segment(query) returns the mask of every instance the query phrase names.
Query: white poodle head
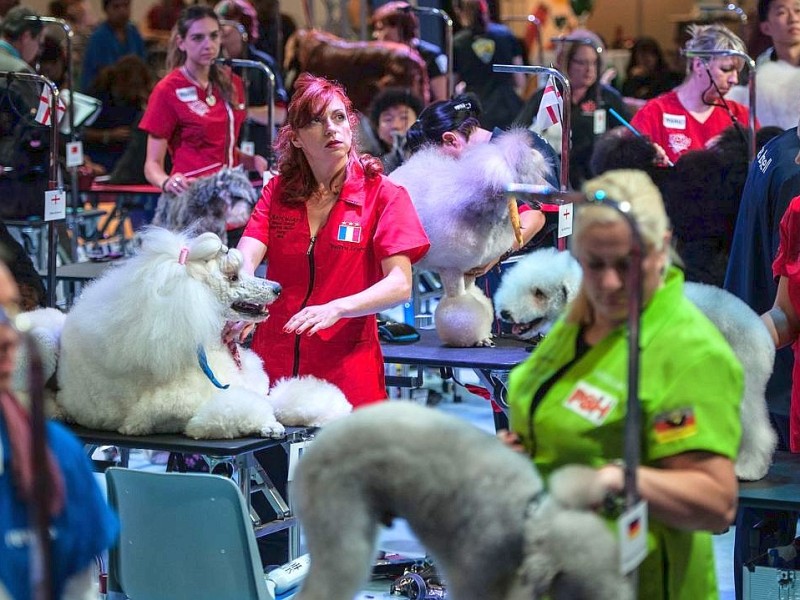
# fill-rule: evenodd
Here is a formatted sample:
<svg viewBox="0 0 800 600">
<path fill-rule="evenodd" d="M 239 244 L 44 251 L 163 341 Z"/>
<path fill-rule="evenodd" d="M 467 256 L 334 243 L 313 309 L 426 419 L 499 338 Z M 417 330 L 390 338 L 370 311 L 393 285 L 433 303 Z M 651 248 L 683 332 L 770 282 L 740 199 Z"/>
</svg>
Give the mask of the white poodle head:
<svg viewBox="0 0 800 600">
<path fill-rule="evenodd" d="M 516 264 L 504 273 L 494 297 L 495 314 L 502 320 L 512 324 L 512 333 L 518 337 L 527 340 L 546 332 L 577 294 L 582 275 L 579 265 L 569 252 L 560 252 L 552 248 L 546 248 L 531 253 L 518 260 Z"/>
<path fill-rule="evenodd" d="M 163 277 L 169 278 L 174 285 L 176 275 L 180 278 L 181 271 L 185 272 L 183 279 L 200 282 L 211 291 L 210 295 L 220 306 L 219 312 L 224 319 L 260 322 L 266 319 L 269 314 L 267 307 L 277 299 L 282 287 L 276 282 L 252 276 L 243 271 L 244 258 L 238 250 L 227 248 L 216 234 L 207 232 L 188 240 L 184 236 L 159 228 L 151 227 L 142 235 L 141 259 L 147 261 L 155 254 L 160 255 L 160 259 L 169 263 L 171 268 L 161 271 Z M 192 294 L 196 302 L 200 301 L 198 294 Z"/>
</svg>

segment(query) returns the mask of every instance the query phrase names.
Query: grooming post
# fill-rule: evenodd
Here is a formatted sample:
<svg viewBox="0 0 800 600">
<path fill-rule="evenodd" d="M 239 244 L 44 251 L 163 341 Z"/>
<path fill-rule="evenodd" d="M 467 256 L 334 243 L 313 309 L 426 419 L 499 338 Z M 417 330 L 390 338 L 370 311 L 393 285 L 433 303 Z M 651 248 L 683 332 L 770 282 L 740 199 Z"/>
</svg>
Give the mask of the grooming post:
<svg viewBox="0 0 800 600">
<path fill-rule="evenodd" d="M 55 222 L 51 220 L 48 224 L 48 249 L 47 272 L 47 307 L 55 307 L 57 233 Z M 56 85 L 44 76 L 38 74 L 25 72 L 6 72 L 0 71 L 0 77 L 7 79 L 9 83 L 13 78 L 42 82 L 43 86 L 49 89 L 50 101 L 50 114 L 56 116 L 59 96 L 59 91 Z M 50 172 L 48 186 L 48 190 L 57 190 L 58 180 L 58 128 L 55 116 L 51 120 L 50 157 Z"/>
<path fill-rule="evenodd" d="M 451 17 L 444 11 L 438 8 L 415 6 L 410 6 L 406 9 L 419 14 L 438 16 L 444 22 L 446 54 L 448 63 L 447 68 L 447 90 L 448 98 L 452 98 L 454 93 L 453 60 L 453 22 Z"/>
<path fill-rule="evenodd" d="M 73 69 L 73 58 L 72 45 L 74 33 L 71 27 L 64 19 L 45 16 L 26 16 L 25 20 L 39 21 L 46 24 L 53 24 L 62 29 L 65 35 L 67 56 L 66 67 L 67 84 L 70 91 L 70 101 L 67 107 L 67 115 L 70 133 L 69 142 L 75 142 L 78 138 L 75 128 L 74 90 Z M 77 216 L 77 210 L 80 206 L 80 192 L 78 182 L 78 172 L 77 167 L 70 167 L 70 203 L 73 217 L 67 219 L 68 228 L 73 231 L 70 244 L 71 259 L 77 261 L 77 232 L 73 228 L 73 223 Z M 59 126 L 54 116 L 54 129 Z M 52 112 L 51 115 L 57 115 L 57 112 Z"/>
<path fill-rule="evenodd" d="M 562 192 L 566 192 L 569 188 L 569 157 L 571 122 L 571 86 L 566 77 L 559 71 L 551 67 L 520 65 L 506 65 L 496 64 L 492 66 L 494 72 L 537 74 L 543 73 L 555 77 L 562 84 L 562 96 L 563 100 L 561 120 L 562 130 L 560 166 L 560 187 Z M 559 250 L 565 250 L 565 238 L 559 238 L 557 243 Z"/>
<path fill-rule="evenodd" d="M 268 123 L 266 129 L 266 140 L 268 149 L 266 158 L 269 170 L 272 171 L 276 164 L 276 158 L 274 153 L 273 144 L 274 108 L 275 75 L 269 67 L 262 62 L 248 59 L 216 58 L 215 62 L 227 66 L 245 68 L 258 69 L 265 73 L 268 83 L 267 89 L 268 111 Z"/>
</svg>

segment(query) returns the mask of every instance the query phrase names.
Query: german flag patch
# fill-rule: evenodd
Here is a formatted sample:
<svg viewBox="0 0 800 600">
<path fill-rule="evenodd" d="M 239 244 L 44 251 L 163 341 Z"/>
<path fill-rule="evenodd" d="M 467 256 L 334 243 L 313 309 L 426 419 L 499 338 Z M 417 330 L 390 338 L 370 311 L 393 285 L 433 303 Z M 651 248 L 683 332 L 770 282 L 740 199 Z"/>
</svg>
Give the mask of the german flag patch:
<svg viewBox="0 0 800 600">
<path fill-rule="evenodd" d="M 691 437 L 697 433 L 697 427 L 693 409 L 689 407 L 670 411 L 659 414 L 655 417 L 654 424 L 654 432 L 657 443 L 668 443 Z"/>
</svg>

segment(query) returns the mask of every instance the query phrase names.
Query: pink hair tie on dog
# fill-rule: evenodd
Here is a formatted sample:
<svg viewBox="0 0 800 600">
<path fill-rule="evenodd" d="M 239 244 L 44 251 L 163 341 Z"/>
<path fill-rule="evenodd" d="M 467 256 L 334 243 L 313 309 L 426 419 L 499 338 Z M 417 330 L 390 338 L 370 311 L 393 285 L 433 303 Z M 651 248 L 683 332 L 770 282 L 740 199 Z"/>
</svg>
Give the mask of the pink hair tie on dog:
<svg viewBox="0 0 800 600">
<path fill-rule="evenodd" d="M 185 265 L 188 255 L 189 251 L 189 247 L 183 247 L 180 251 L 179 257 L 178 260 L 179 264 L 184 265 Z"/>
</svg>

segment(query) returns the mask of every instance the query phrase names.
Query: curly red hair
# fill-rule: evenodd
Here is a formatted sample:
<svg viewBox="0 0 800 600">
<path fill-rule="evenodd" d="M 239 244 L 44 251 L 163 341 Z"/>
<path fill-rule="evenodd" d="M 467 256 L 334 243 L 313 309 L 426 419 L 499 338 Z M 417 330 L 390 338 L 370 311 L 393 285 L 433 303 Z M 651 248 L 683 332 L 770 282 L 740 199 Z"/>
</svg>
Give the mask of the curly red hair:
<svg viewBox="0 0 800 600">
<path fill-rule="evenodd" d="M 358 160 L 364 169 L 367 178 L 375 177 L 384 172 L 380 160 L 368 154 L 359 156 L 355 133 L 359 124 L 359 120 L 351 102 L 342 86 L 323 77 L 303 73 L 295 80 L 293 95 L 287 109 L 287 119 L 285 124 L 279 131 L 275 145 L 278 156 L 278 170 L 282 178 L 286 202 L 303 202 L 317 192 L 318 184 L 303 151 L 292 144 L 295 132 L 307 126 L 314 118 L 323 114 L 330 103 L 337 97 L 344 104 L 350 126 L 354 133 L 353 143 L 349 152 L 348 165 Z"/>
</svg>

